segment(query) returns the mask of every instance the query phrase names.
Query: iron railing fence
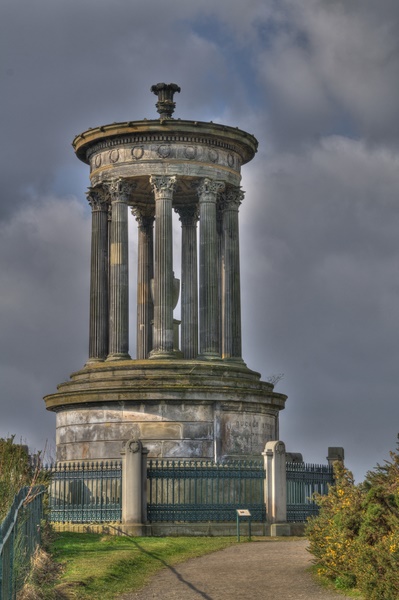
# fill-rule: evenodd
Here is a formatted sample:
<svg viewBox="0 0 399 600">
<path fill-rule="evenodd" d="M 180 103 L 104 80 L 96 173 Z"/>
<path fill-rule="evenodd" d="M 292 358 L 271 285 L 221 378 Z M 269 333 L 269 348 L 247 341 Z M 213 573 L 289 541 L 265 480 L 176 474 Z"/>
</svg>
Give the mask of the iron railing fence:
<svg viewBox="0 0 399 600">
<path fill-rule="evenodd" d="M 147 517 L 149 522 L 187 522 L 232 521 L 236 519 L 236 509 L 250 509 L 253 521 L 263 522 L 266 518 L 264 499 L 264 485 L 265 473 L 263 461 L 236 460 L 222 463 L 200 460 L 149 460 L 147 467 L 148 489 Z"/>
<path fill-rule="evenodd" d="M 59 463 L 45 467 L 46 471 L 51 473 L 51 482 L 49 486 L 49 521 L 56 523 L 89 523 L 120 522 L 122 514 L 121 500 L 122 496 L 122 470 L 121 461 L 83 462 Z"/>
<path fill-rule="evenodd" d="M 14 600 L 18 591 L 22 586 L 30 567 L 30 561 L 40 541 L 40 524 L 43 517 L 43 496 L 46 490 L 44 486 L 27 487 L 22 488 L 15 497 L 12 506 L 7 515 L 0 525 L 0 600 Z"/>
<path fill-rule="evenodd" d="M 333 465 L 324 465 L 301 463 L 286 463 L 287 493 L 287 522 L 304 522 L 311 516 L 317 516 L 319 509 L 313 498 L 315 493 L 322 495 L 328 494 L 328 489 L 334 482 Z"/>
</svg>

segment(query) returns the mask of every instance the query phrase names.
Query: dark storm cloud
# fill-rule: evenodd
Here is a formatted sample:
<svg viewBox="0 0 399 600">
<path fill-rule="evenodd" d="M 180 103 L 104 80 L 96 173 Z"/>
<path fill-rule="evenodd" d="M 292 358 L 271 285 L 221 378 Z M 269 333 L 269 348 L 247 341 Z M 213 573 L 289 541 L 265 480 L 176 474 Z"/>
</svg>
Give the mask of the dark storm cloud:
<svg viewBox="0 0 399 600">
<path fill-rule="evenodd" d="M 175 81 L 183 88 L 177 99 L 176 117 L 217 121 L 242 128 L 259 137 L 260 151 L 253 163 L 243 168 L 246 197 L 241 209 L 244 357 L 249 367 L 260 370 L 264 378 L 283 371 L 286 375 L 276 388 L 290 396 L 281 419 L 283 439 L 291 450 L 302 451 L 308 460 L 323 461 L 328 445 L 345 445 L 349 463 L 360 475 L 388 454 L 396 439 L 398 374 L 398 210 L 398 30 L 399 6 L 396 0 L 310 1 L 301 4 L 293 0 L 204 1 L 198 2 L 153 0 L 146 3 L 94 0 L 64 2 L 8 0 L 3 4 L 0 38 L 1 131 L 0 268 L 0 373 L 2 385 L 0 435 L 16 433 L 38 448 L 54 435 L 53 417 L 44 411 L 41 395 L 54 392 L 58 383 L 84 364 L 87 354 L 88 286 L 90 216 L 83 193 L 89 184 L 88 168 L 75 159 L 70 143 L 76 133 L 104 123 L 155 117 L 155 97 L 148 90 L 157 81 Z M 132 299 L 134 292 L 134 224 L 131 225 Z M 130 336 L 134 346 L 134 323 Z"/>
<path fill-rule="evenodd" d="M 265 349 L 253 357 L 253 365 L 264 373 L 285 372 L 285 377 L 278 388 L 289 394 L 286 413 L 281 417 L 283 438 L 295 451 L 306 438 L 306 447 L 315 461 L 321 445 L 345 445 L 349 464 L 355 466 L 358 473 L 371 467 L 373 455 L 382 461 L 381 446 L 387 451 L 396 438 L 398 412 L 396 407 L 399 321 L 397 302 L 399 287 L 397 233 L 399 225 L 397 194 L 399 183 L 399 158 L 388 150 L 371 150 L 363 143 L 339 137 L 333 137 L 301 154 L 283 154 L 267 159 L 261 176 L 262 193 L 251 186 L 252 205 L 242 209 L 245 226 L 243 234 L 243 261 L 247 266 L 243 275 L 244 293 L 249 310 L 245 319 L 248 349 Z M 256 322 L 250 322 L 249 315 L 258 315 Z M 262 222 L 256 216 L 263 212 Z"/>
</svg>

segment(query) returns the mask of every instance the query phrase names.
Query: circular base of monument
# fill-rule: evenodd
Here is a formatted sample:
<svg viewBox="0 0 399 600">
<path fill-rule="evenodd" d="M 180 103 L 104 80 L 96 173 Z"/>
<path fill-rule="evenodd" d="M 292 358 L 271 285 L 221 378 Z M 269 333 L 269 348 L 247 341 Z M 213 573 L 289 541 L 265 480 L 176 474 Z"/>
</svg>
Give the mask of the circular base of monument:
<svg viewBox="0 0 399 600">
<path fill-rule="evenodd" d="M 246 457 L 259 456 L 268 441 L 278 439 L 278 412 L 284 408 L 286 396 L 274 392 L 271 384 L 261 381 L 259 374 L 247 368 L 245 364 L 220 361 L 158 360 L 151 359 L 139 361 L 134 360 L 86 364 L 84 369 L 72 375 L 70 381 L 60 384 L 57 393 L 44 398 L 48 409 L 57 413 L 56 433 L 57 461 L 112 460 L 119 458 L 124 441 L 133 438 L 140 439 L 149 452 L 151 458 L 187 458 L 220 460 L 230 457 Z"/>
</svg>

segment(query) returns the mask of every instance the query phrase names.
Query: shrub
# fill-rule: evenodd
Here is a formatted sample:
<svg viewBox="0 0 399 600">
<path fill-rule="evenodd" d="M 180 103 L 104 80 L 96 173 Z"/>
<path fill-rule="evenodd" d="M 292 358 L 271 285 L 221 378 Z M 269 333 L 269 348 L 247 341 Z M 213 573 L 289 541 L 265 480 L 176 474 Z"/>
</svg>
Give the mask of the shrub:
<svg viewBox="0 0 399 600">
<path fill-rule="evenodd" d="M 399 596 L 399 453 L 391 453 L 391 460 L 369 472 L 363 484 L 355 485 L 351 473 L 341 465 L 337 465 L 335 470 L 336 482 L 325 497 L 315 497 L 320 507 L 319 516 L 309 521 L 307 532 L 310 544 L 309 550 L 315 557 L 319 573 L 334 581 L 337 587 L 343 589 L 357 586 L 366 600 L 397 600 Z"/>
<path fill-rule="evenodd" d="M 355 587 L 356 581 L 354 559 L 357 538 L 363 514 L 362 503 L 363 492 L 361 486 L 354 486 L 353 475 L 338 462 L 335 468 L 336 484 L 331 487 L 327 496 L 316 495 L 315 499 L 320 508 L 319 516 L 309 520 L 307 528 L 307 534 L 310 544 L 309 551 L 315 556 L 319 574 L 337 583 L 337 587 Z"/>
</svg>

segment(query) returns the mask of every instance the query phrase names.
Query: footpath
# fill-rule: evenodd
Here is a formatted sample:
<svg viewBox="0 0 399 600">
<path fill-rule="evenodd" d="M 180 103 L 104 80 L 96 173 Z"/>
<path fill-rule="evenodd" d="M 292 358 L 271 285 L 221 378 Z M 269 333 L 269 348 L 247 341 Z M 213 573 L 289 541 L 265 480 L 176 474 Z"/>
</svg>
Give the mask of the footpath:
<svg viewBox="0 0 399 600">
<path fill-rule="evenodd" d="M 165 565 L 165 569 L 155 575 L 146 587 L 138 592 L 123 595 L 119 600 L 152 600 L 156 599 L 169 600 L 279 600 L 351 600 L 347 596 L 323 589 L 314 581 L 309 570 L 313 559 L 306 549 L 308 542 L 304 540 L 296 540 L 254 541 L 250 543 L 242 543 L 214 553 L 173 566 Z"/>
</svg>

